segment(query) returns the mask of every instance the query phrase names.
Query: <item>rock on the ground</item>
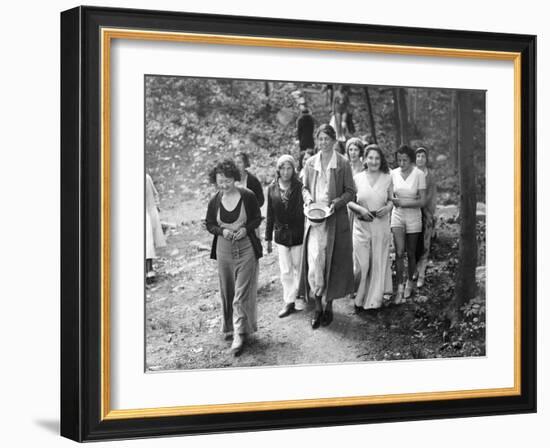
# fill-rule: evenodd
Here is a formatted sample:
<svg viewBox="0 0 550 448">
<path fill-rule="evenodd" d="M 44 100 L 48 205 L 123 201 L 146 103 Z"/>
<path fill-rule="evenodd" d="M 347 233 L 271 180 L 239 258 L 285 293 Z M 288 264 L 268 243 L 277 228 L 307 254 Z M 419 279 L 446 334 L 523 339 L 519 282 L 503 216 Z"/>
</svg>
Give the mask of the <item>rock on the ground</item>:
<svg viewBox="0 0 550 448">
<path fill-rule="evenodd" d="M 207 245 L 198 241 L 193 241 L 189 243 L 189 246 L 194 248 L 198 250 L 199 251 L 209 251 L 211 250 L 210 246 Z"/>
</svg>

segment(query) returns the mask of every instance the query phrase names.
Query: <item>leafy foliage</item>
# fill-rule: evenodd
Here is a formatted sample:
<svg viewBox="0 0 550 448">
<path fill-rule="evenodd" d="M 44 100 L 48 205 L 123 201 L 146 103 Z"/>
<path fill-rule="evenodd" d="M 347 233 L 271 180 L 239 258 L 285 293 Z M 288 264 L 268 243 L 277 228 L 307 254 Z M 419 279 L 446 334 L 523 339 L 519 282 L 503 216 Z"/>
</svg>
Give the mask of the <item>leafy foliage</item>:
<svg viewBox="0 0 550 448">
<path fill-rule="evenodd" d="M 274 176 L 275 161 L 281 154 L 288 153 L 298 156 L 295 123 L 298 116 L 296 92 L 300 91 L 318 125 L 330 121 L 330 102 L 324 85 L 313 83 L 270 82 L 258 81 L 149 76 L 145 80 L 145 164 L 160 194 L 161 217 L 175 223 L 168 235 L 169 249 L 155 262 L 160 282 L 147 290 L 147 356 L 149 369 L 227 366 L 234 362 L 221 355 L 225 350 L 224 343 L 213 339 L 220 320 L 215 267 L 208 258 L 211 237 L 199 226 L 208 198 L 214 190 L 208 183 L 207 171 L 219 158 L 232 157 L 236 151 L 246 151 L 251 155 L 252 171 L 266 186 Z M 306 315 L 301 316 L 291 331 L 299 344 L 292 350 L 283 350 L 289 328 L 287 323 L 272 318 L 280 305 L 279 272 L 275 254 L 266 255 L 261 261 L 259 303 L 263 328 L 269 331 L 261 335 L 270 350 L 259 344 L 256 352 L 239 365 L 272 365 L 281 362 L 293 363 L 308 362 L 307 356 L 325 362 L 348 361 L 347 355 L 366 360 L 417 359 L 483 355 L 485 351 L 485 308 L 484 271 L 480 273 L 478 293 L 462 308 L 463 319 L 451 329 L 444 312 L 454 293 L 454 280 L 458 264 L 458 178 L 452 141 L 452 89 L 405 88 L 412 148 L 421 145 L 427 147 L 438 187 L 439 220 L 437 226 L 438 238 L 434 246 L 424 289 L 408 305 L 396 307 L 388 306 L 375 318 L 354 315 L 352 301 L 342 306 L 342 311 L 351 313 L 344 320 L 353 350 L 349 353 L 340 349 L 343 342 L 335 337 L 327 338 L 328 356 L 341 358 L 324 360 L 325 353 L 301 352 L 309 335 Z M 376 136 L 380 146 L 392 165 L 397 144 L 392 87 L 369 86 Z M 474 146 L 477 181 L 477 200 L 482 203 L 485 193 L 485 108 L 484 91 L 474 97 Z M 371 134 L 364 86 L 351 86 L 349 90 L 356 135 L 368 139 Z M 485 264 L 485 222 L 483 214 L 477 221 L 478 265 Z"/>
<path fill-rule="evenodd" d="M 278 156 L 285 153 L 299 155 L 295 135 L 295 122 L 299 114 L 294 93 L 299 90 L 305 98 L 317 124 L 330 122 L 330 101 L 321 84 L 284 82 L 269 82 L 269 95 L 266 95 L 265 81 L 148 76 L 145 81 L 146 95 L 146 164 L 159 189 L 174 197 L 177 191 L 209 193 L 206 172 L 215 160 L 233 155 L 238 150 L 249 152 L 252 156 L 255 173 L 265 185 L 274 177 L 273 165 Z M 428 148 L 443 203 L 456 203 L 458 188 L 456 166 L 452 162 L 456 156 L 451 153 L 451 89 L 406 88 L 411 134 L 411 145 L 415 147 L 421 145 Z M 375 124 L 377 140 L 392 164 L 397 146 L 394 118 L 394 102 L 390 87 L 369 86 Z M 474 139 L 477 171 L 478 198 L 483 199 L 485 192 L 485 108 L 484 91 L 475 96 L 475 128 Z M 366 98 L 364 86 L 350 86 L 349 90 L 352 114 L 358 135 L 368 138 L 373 132 L 369 129 Z"/>
</svg>

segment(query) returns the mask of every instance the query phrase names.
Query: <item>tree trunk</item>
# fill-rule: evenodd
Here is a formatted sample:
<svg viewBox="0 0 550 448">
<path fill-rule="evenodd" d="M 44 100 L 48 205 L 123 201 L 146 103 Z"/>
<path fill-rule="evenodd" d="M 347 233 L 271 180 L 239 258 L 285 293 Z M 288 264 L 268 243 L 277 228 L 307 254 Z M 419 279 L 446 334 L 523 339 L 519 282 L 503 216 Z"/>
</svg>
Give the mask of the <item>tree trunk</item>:
<svg viewBox="0 0 550 448">
<path fill-rule="evenodd" d="M 417 116 L 417 103 L 418 89 L 413 89 L 412 107 L 413 111 L 412 116 L 413 121 L 416 122 Z"/>
<path fill-rule="evenodd" d="M 403 88 L 398 88 L 399 111 L 402 130 L 401 128 L 402 141 L 403 140 L 402 144 L 406 144 L 409 145 L 410 141 L 410 132 L 409 117 L 407 103 L 407 91 Z"/>
<path fill-rule="evenodd" d="M 410 140 L 408 111 L 407 104 L 407 94 L 405 88 L 394 88 L 393 90 L 395 117 L 396 115 L 396 125 L 398 128 L 398 146 L 406 144 L 408 145 Z"/>
<path fill-rule="evenodd" d="M 370 131 L 372 140 L 376 144 L 378 144 L 376 133 L 375 123 L 373 113 L 371 100 L 369 90 L 367 86 L 366 87 L 365 85 L 364 90 L 366 97 L 367 110 L 369 122 Z"/>
<path fill-rule="evenodd" d="M 476 188 L 473 143 L 473 108 L 472 93 L 461 90 L 457 95 L 459 122 L 460 126 L 458 131 L 460 200 L 460 225 L 459 258 L 456 280 L 455 296 L 453 302 L 455 315 L 460 314 L 460 308 L 471 299 L 475 297 L 476 289 L 475 271 L 477 264 L 476 217 Z"/>
<path fill-rule="evenodd" d="M 459 125 L 458 121 L 457 104 L 457 92 L 455 89 L 451 94 L 451 99 L 450 110 L 449 117 L 450 115 L 449 126 L 449 139 L 450 151 L 449 158 L 453 166 L 455 173 L 458 169 L 458 131 Z"/>
<path fill-rule="evenodd" d="M 269 97 L 270 95 L 270 86 L 268 81 L 265 81 L 264 84 L 264 93 L 266 97 Z"/>
<path fill-rule="evenodd" d="M 399 111 L 399 105 L 397 88 L 392 88 L 393 102 L 393 110 L 394 118 L 396 133 L 396 146 L 398 147 L 402 145 L 402 138 L 401 129 L 402 129 Z"/>
</svg>

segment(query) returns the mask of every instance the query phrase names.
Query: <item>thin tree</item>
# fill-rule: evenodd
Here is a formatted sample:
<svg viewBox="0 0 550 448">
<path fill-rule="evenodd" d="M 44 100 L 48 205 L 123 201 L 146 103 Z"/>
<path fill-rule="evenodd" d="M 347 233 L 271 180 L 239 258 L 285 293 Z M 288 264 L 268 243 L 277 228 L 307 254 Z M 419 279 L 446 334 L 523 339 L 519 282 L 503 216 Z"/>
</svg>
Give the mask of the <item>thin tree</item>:
<svg viewBox="0 0 550 448">
<path fill-rule="evenodd" d="M 473 100 L 471 92 L 459 91 L 457 97 L 459 122 L 458 137 L 459 161 L 460 205 L 460 232 L 458 266 L 456 277 L 456 283 L 452 314 L 455 320 L 462 306 L 474 297 L 476 293 L 476 285 L 475 274 L 477 263 L 476 218 L 476 187 L 474 157 L 474 139 Z"/>
<path fill-rule="evenodd" d="M 370 96 L 370 94 L 368 86 L 365 86 L 364 89 L 366 100 L 367 110 L 370 130 L 371 136 L 375 144 L 378 144 L 376 133 L 375 123 L 373 113 L 372 104 Z"/>
<path fill-rule="evenodd" d="M 410 137 L 409 121 L 407 103 L 407 94 L 405 88 L 393 88 L 392 91 L 394 102 L 394 114 L 397 133 L 397 140 L 398 146 L 405 144 L 409 144 Z"/>
<path fill-rule="evenodd" d="M 458 121 L 457 98 L 457 90 L 452 90 L 450 99 L 449 118 L 449 133 L 450 157 L 455 173 L 458 169 L 458 130 L 459 126 Z"/>
<path fill-rule="evenodd" d="M 401 130 L 402 140 L 403 140 L 402 144 L 409 144 L 410 140 L 410 123 L 407 102 L 407 90 L 404 88 L 398 88 L 398 101 L 399 111 L 401 126 Z"/>
<path fill-rule="evenodd" d="M 395 125 L 396 133 L 396 143 L 397 147 L 401 146 L 403 141 L 402 136 L 401 130 L 402 130 L 400 115 L 399 113 L 398 98 L 397 88 L 392 88 L 391 90 L 393 98 L 393 113 Z"/>
</svg>

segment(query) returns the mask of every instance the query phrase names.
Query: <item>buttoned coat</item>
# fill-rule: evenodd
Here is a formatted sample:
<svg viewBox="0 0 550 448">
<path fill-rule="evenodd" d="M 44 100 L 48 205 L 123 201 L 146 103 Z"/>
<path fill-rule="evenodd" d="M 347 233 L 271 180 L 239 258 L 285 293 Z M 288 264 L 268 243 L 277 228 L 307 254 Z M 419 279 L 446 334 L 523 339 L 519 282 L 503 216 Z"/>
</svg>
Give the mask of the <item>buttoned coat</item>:
<svg viewBox="0 0 550 448">
<path fill-rule="evenodd" d="M 351 168 L 347 159 L 336 151 L 336 168 L 329 168 L 328 189 L 328 199 L 334 206 L 335 212 L 326 220 L 327 230 L 327 249 L 325 271 L 325 279 L 326 291 L 324 296 L 327 301 L 337 298 L 341 298 L 354 292 L 353 257 L 352 239 L 346 205 L 355 198 L 356 190 Z M 316 159 L 321 157 L 321 152 L 307 160 L 304 169 L 302 194 L 305 203 L 316 201 L 315 194 L 319 173 L 315 168 Z M 307 244 L 310 228 L 310 223 L 306 218 L 306 223 L 302 258 L 300 284 L 299 291 L 304 298 L 309 299 L 307 251 Z"/>
</svg>

